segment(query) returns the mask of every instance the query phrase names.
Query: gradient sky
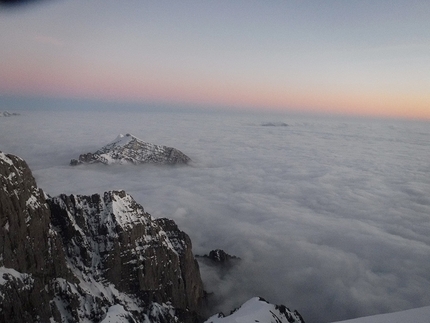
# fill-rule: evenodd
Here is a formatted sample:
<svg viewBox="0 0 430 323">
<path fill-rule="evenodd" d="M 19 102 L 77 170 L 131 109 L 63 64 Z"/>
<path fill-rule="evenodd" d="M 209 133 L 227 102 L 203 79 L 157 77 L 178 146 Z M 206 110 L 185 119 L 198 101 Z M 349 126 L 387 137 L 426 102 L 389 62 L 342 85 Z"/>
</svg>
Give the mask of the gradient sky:
<svg viewBox="0 0 430 323">
<path fill-rule="evenodd" d="M 285 110 L 400 117 L 430 118 L 430 1 L 398 0 L 252 1 L 219 0 L 215 1 L 147 1 L 82 0 L 64 1 L 51 0 L 14 8 L 0 7 L 0 96 L 19 95 L 94 99 L 217 107 L 248 108 L 266 110 Z"/>
</svg>

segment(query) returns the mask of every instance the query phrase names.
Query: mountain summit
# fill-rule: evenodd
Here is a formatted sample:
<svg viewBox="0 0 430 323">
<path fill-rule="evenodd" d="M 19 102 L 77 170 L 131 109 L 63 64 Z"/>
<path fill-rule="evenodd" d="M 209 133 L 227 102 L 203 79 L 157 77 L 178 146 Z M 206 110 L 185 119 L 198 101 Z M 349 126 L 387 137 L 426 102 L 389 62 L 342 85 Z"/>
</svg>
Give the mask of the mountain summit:
<svg viewBox="0 0 430 323">
<path fill-rule="evenodd" d="M 124 135 L 120 134 L 115 140 L 93 153 L 81 154 L 77 160 L 73 158 L 69 164 L 73 165 L 98 163 L 102 163 L 107 165 L 114 164 L 140 164 L 144 163 L 163 164 L 185 164 L 192 160 L 180 151 L 174 148 L 145 142 L 131 134 Z"/>
</svg>

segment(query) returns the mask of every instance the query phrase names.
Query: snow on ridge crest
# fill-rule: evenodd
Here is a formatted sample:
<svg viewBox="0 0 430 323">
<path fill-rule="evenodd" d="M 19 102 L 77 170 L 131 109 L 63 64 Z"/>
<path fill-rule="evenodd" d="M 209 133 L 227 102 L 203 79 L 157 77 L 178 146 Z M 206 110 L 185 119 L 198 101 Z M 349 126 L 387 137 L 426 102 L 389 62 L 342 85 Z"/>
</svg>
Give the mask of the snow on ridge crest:
<svg viewBox="0 0 430 323">
<path fill-rule="evenodd" d="M 123 229 L 127 228 L 131 228 L 134 224 L 138 223 L 147 224 L 148 220 L 152 220 L 152 217 L 147 213 L 145 213 L 143 207 L 136 203 L 134 199 L 128 194 L 124 191 L 113 191 L 111 196 L 112 200 L 112 214 L 114 214 L 117 222 Z"/>
<path fill-rule="evenodd" d="M 0 152 L 0 160 L 1 160 L 9 164 L 9 165 L 13 165 L 13 163 L 11 159 L 4 153 L 1 150 Z"/>
<path fill-rule="evenodd" d="M 81 216 L 87 221 L 86 225 L 94 232 L 98 231 L 97 226 L 105 226 L 107 231 L 112 237 L 117 236 L 116 230 L 116 226 L 120 227 L 124 230 L 131 229 L 134 225 L 139 224 L 147 225 L 148 222 L 152 220 L 151 216 L 147 213 L 145 213 L 143 207 L 136 203 L 132 197 L 123 190 L 111 191 L 105 192 L 102 197 L 98 194 L 94 194 L 90 196 L 76 195 L 72 195 L 68 196 L 62 195 L 52 198 L 64 209 L 70 209 L 70 203 L 74 204 L 73 209 L 77 212 L 77 216 Z M 75 217 L 69 212 L 69 216 Z"/>
<path fill-rule="evenodd" d="M 226 323 L 249 322 L 280 323 L 304 323 L 304 321 L 300 314 L 296 311 L 292 311 L 283 305 L 274 305 L 259 297 L 255 297 L 250 299 L 229 315 L 225 316 L 222 314 L 217 314 L 211 317 L 203 323 Z"/>
<path fill-rule="evenodd" d="M 109 144 L 104 147 L 108 146 L 113 145 L 123 146 L 127 144 L 132 140 L 135 139 L 139 140 L 137 137 L 131 134 L 127 133 L 126 135 L 120 134 L 119 134 L 115 140 L 114 140 Z"/>
</svg>

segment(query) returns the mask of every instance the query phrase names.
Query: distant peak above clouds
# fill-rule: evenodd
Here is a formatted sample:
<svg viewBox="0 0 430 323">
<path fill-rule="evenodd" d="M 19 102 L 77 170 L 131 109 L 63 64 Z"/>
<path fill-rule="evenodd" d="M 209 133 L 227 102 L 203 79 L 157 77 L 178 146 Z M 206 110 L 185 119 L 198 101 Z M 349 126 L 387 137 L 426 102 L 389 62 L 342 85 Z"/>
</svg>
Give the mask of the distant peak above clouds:
<svg viewBox="0 0 430 323">
<path fill-rule="evenodd" d="M 1 112 L 0 110 L 0 117 L 4 117 L 17 116 L 21 114 L 18 113 L 12 113 L 7 111 Z"/>
<path fill-rule="evenodd" d="M 264 122 L 260 124 L 262 125 L 260 126 L 264 126 L 279 127 L 286 127 L 289 125 L 283 122 Z"/>
<path fill-rule="evenodd" d="M 119 134 L 115 140 L 93 153 L 80 154 L 78 160 L 72 159 L 70 163 L 72 165 L 102 163 L 107 165 L 116 164 L 141 164 L 145 163 L 160 164 L 185 164 L 192 160 L 180 151 L 174 148 L 145 142 L 130 133 L 125 134 L 127 135 Z"/>
</svg>

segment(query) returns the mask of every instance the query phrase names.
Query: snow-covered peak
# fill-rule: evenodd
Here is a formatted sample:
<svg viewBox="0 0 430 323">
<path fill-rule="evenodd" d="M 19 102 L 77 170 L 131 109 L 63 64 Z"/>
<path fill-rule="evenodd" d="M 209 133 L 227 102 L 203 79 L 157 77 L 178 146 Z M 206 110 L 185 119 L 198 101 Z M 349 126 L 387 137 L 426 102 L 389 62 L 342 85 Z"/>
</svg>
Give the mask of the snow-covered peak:
<svg viewBox="0 0 430 323">
<path fill-rule="evenodd" d="M 127 133 L 126 135 L 119 134 L 114 140 L 93 153 L 88 153 L 80 155 L 78 160 L 74 159 L 71 161 L 71 165 L 75 165 L 89 163 L 102 163 L 107 165 L 114 164 L 137 164 L 146 163 L 169 164 L 185 164 L 189 162 L 190 158 L 177 149 L 171 147 L 163 146 L 145 142 L 131 134 Z"/>
<path fill-rule="evenodd" d="M 112 141 L 109 145 L 124 146 L 128 144 L 131 140 L 139 140 L 138 138 L 131 134 L 127 133 L 126 135 L 120 134 L 116 137 L 116 139 Z"/>
<path fill-rule="evenodd" d="M 250 322 L 271 323 L 305 323 L 299 313 L 295 311 L 291 311 L 283 305 L 273 305 L 261 298 L 255 297 L 246 302 L 238 309 L 228 316 L 224 316 L 220 313 L 209 318 L 205 323 L 246 323 Z"/>
</svg>

